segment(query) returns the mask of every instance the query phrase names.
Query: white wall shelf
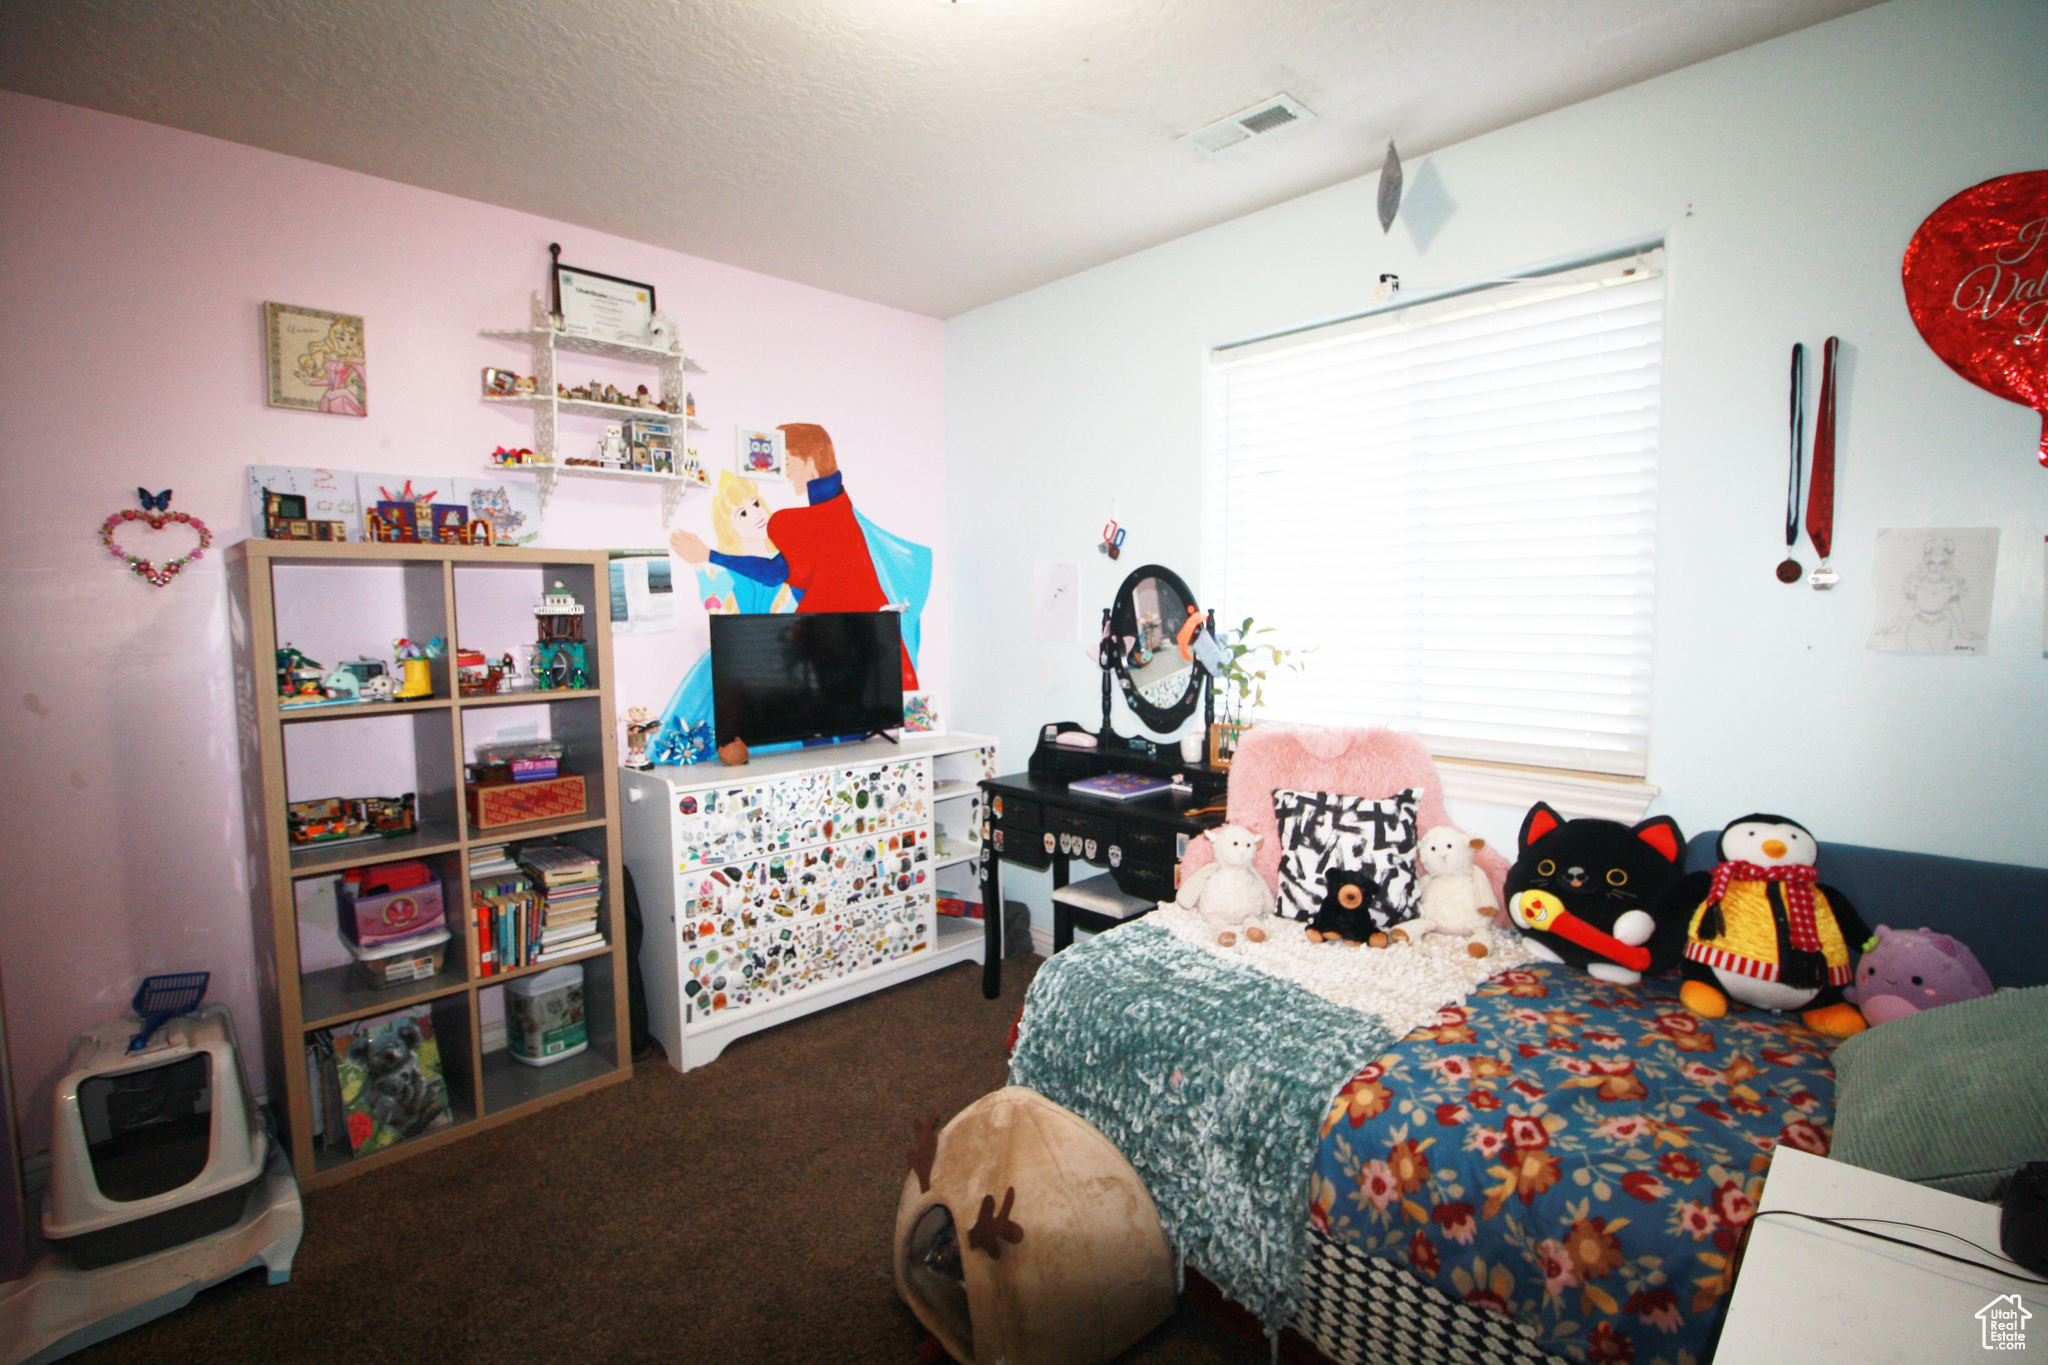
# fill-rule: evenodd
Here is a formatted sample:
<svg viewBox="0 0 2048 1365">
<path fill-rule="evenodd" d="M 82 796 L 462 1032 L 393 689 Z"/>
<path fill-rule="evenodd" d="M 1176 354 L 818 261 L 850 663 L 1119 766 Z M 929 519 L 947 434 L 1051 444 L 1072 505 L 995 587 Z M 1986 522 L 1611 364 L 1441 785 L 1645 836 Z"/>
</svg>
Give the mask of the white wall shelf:
<svg viewBox="0 0 2048 1365">
<path fill-rule="evenodd" d="M 709 430 L 688 411 L 684 375 L 707 372 L 677 344 L 671 348 L 574 336 L 548 326 L 548 303 L 538 291 L 531 298 L 532 326 L 516 329 L 486 329 L 481 336 L 529 346 L 536 393 L 484 397 L 486 406 L 517 407 L 533 413 L 535 463 L 522 466 L 491 466 L 489 473 L 531 472 L 536 479 L 541 515 L 545 517 L 559 477 L 601 478 L 652 484 L 661 489 L 663 524 L 669 523 L 686 490 L 709 487 L 685 472 L 690 455 L 688 433 Z M 665 421 L 677 424 L 683 433 L 674 454 L 679 472 L 671 474 L 598 466 L 572 466 L 561 464 L 559 420 L 563 416 L 621 423 L 632 420 Z M 677 410 L 561 397 L 558 355 L 563 352 L 658 367 L 657 401 L 675 403 Z"/>
</svg>

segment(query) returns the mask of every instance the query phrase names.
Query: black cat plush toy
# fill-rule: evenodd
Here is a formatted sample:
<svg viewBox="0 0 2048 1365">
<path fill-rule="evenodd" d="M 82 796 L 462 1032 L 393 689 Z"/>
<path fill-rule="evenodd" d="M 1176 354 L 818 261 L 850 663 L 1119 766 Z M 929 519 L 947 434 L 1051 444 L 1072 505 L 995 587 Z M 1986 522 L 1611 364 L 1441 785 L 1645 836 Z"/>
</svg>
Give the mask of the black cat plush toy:
<svg viewBox="0 0 2048 1365">
<path fill-rule="evenodd" d="M 1678 965 L 1684 946 L 1687 920 L 1662 904 L 1681 876 L 1685 843 L 1678 826 L 1670 817 L 1660 816 L 1629 826 L 1605 819 L 1567 820 L 1541 801 L 1527 813 L 1518 838 L 1519 853 L 1505 880 L 1507 910 L 1532 949 L 1542 958 L 1575 966 L 1597 979 L 1626 985 Z"/>
</svg>

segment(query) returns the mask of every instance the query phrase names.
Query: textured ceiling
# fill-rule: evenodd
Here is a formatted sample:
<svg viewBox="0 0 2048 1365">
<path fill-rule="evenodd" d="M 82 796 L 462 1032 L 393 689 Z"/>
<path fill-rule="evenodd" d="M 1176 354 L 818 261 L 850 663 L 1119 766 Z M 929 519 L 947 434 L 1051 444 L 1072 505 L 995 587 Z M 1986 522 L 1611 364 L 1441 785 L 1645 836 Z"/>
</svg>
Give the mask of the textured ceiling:
<svg viewBox="0 0 2048 1365">
<path fill-rule="evenodd" d="M 1390 136 L 1411 156 L 1872 4 L 1872 0 L 978 0 L 525 0 L 10 0 L 0 8 L 0 87 L 157 122 L 546 216 L 942 318 L 1376 168 Z M 1208 158 L 1177 137 L 1284 90 L 1319 117 Z"/>
</svg>

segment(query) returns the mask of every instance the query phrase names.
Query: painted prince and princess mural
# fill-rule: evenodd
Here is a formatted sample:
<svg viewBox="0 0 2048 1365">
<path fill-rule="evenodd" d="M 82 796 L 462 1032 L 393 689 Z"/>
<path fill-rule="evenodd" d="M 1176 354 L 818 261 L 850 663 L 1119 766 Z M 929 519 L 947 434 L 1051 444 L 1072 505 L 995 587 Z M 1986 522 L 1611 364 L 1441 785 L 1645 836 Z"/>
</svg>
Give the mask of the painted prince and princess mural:
<svg viewBox="0 0 2048 1365">
<path fill-rule="evenodd" d="M 916 691 L 921 615 L 930 590 L 932 550 L 885 531 L 860 513 L 851 502 L 829 433 L 815 423 L 784 424 L 788 479 L 800 497 L 797 506 L 770 513 L 753 482 L 723 473 L 711 507 L 714 544 L 681 529 L 669 537 L 674 555 L 695 570 L 701 599 L 709 613 L 828 612 L 902 610 L 903 689 Z M 695 763 L 713 756 L 716 746 L 709 650 L 686 673 L 648 746 L 649 757 L 657 764 Z"/>
</svg>

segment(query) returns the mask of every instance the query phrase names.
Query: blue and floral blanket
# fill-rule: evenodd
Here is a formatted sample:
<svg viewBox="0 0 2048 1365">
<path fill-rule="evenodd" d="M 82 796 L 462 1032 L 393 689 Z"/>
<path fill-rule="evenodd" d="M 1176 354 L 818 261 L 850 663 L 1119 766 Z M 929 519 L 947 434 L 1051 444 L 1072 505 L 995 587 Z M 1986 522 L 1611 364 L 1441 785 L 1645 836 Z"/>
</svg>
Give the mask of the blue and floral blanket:
<svg viewBox="0 0 2048 1365">
<path fill-rule="evenodd" d="M 1781 1142 L 1824 1156 L 1829 1148 L 1833 1089 L 1831 1042 L 1792 1019 L 1751 1011 L 1708 1023 L 1683 1009 L 1673 980 L 1614 987 L 1563 967 L 1536 965 L 1497 975 L 1344 1085 L 1321 1129 L 1310 1213 L 1313 1226 L 1380 1259 L 1396 1262 L 1457 1299 L 1502 1311 L 1536 1328 L 1543 1348 L 1576 1361 L 1681 1365 L 1706 1358 L 1724 1309 L 1732 1254 L 1756 1204 L 1774 1148 Z"/>
</svg>

